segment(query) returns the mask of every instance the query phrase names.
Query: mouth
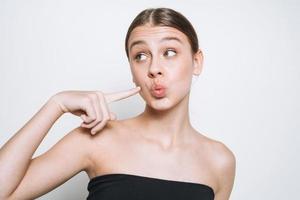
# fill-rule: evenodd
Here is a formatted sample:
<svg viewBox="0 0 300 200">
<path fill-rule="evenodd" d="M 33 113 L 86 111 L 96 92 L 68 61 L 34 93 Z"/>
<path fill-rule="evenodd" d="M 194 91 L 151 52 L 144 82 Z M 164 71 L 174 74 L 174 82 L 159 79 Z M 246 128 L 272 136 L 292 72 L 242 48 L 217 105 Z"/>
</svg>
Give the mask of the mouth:
<svg viewBox="0 0 300 200">
<path fill-rule="evenodd" d="M 150 91 L 153 96 L 159 98 L 164 97 L 166 94 L 166 88 L 164 86 L 160 85 L 156 85 L 152 87 Z"/>
</svg>

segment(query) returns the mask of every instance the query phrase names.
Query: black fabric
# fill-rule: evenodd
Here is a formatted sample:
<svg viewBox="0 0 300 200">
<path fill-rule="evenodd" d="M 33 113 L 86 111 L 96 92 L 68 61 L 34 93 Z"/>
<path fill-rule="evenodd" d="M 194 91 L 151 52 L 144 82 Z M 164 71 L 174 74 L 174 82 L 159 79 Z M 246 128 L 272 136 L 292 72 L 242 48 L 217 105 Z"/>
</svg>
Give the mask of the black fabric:
<svg viewBox="0 0 300 200">
<path fill-rule="evenodd" d="M 91 179 L 88 184 L 87 188 L 89 192 L 87 200 L 214 200 L 214 193 L 213 189 L 209 186 L 204 184 L 188 182 L 175 181 L 136 175 L 116 173 L 117 174 L 108 174 L 97 176 Z"/>
</svg>

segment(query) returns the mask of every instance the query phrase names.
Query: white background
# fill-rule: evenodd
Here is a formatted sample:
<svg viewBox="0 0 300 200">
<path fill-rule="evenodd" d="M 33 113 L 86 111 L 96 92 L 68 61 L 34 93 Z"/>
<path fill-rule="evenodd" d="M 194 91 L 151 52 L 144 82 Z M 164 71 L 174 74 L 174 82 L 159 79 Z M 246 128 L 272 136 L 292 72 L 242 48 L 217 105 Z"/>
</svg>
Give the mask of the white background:
<svg viewBox="0 0 300 200">
<path fill-rule="evenodd" d="M 130 70 L 124 50 L 124 42 L 127 29 L 134 17 L 145 8 L 154 7 L 170 7 L 182 13 L 189 19 L 196 29 L 204 56 L 204 67 L 201 75 L 193 86 L 190 101 L 190 113 L 193 126 L 207 136 L 223 142 L 234 152 L 237 160 L 236 177 L 231 197 L 234 200 L 269 200 L 295 199 L 299 198 L 299 177 L 300 162 L 299 158 L 300 110 L 299 101 L 300 81 L 299 40 L 300 2 L 295 0 L 269 1 L 264 0 L 250 1 L 173 1 L 110 1 L 104 5 L 101 1 L 57 0 L 34 0 L 30 1 L 2 0 L 0 4 L 0 88 L 1 92 L 0 105 L 0 142 L 1 146 L 32 117 L 51 95 L 63 90 L 101 90 L 105 92 L 119 91 L 133 87 Z M 51 192 L 38 199 L 86 199 L 88 176 L 82 172 Z M 67 114 L 58 120 L 40 145 L 34 156 L 40 155 L 51 147 L 69 131 L 80 124 L 80 118 Z M 111 110 L 117 114 L 119 119 L 132 117 L 143 111 L 144 101 L 137 95 L 110 105 Z"/>
</svg>

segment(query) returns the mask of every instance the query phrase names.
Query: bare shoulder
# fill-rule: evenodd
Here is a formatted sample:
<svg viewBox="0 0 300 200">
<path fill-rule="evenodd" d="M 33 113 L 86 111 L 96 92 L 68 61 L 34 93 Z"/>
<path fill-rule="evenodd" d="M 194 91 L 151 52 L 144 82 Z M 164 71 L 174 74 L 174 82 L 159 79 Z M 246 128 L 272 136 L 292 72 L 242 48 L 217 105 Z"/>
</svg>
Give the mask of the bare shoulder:
<svg viewBox="0 0 300 200">
<path fill-rule="evenodd" d="M 92 150 L 96 146 L 108 144 L 108 145 L 112 144 L 109 142 L 117 138 L 117 134 L 121 132 L 117 131 L 117 130 L 121 129 L 122 124 L 121 121 L 113 120 L 115 121 L 108 121 L 106 125 L 99 132 L 94 135 L 91 135 L 90 130 L 90 129 L 79 127 L 75 128 L 72 132 L 73 132 L 74 137 L 77 137 L 79 142 L 83 142 L 82 145 L 86 145 L 87 148 Z"/>
<path fill-rule="evenodd" d="M 89 161 L 89 156 L 91 149 L 89 148 L 92 141 L 92 137 L 91 136 L 85 128 L 79 127 L 77 127 L 73 129 L 59 141 L 55 146 L 59 146 L 63 147 L 56 150 L 54 151 L 65 152 L 68 148 L 72 151 L 76 151 L 77 153 L 77 158 L 82 157 L 80 158 L 84 158 L 83 163 L 85 163 L 84 166 L 85 169 L 88 168 L 90 160 Z"/>
<path fill-rule="evenodd" d="M 209 157 L 211 161 L 215 166 L 218 169 L 223 169 L 227 167 L 232 167 L 235 163 L 235 156 L 231 149 L 222 142 L 208 137 L 204 135 L 199 133 L 198 136 L 198 140 L 201 144 L 198 146 L 203 146 L 208 154 Z"/>
<path fill-rule="evenodd" d="M 111 121 L 108 121 L 106 125 L 99 132 L 94 135 L 90 135 L 90 129 L 82 128 L 78 128 L 78 138 L 82 138 L 86 142 L 83 142 L 84 148 L 86 148 L 88 152 L 87 157 L 89 161 L 89 164 L 85 171 L 88 175 L 91 178 L 102 172 L 105 165 L 110 158 L 119 147 L 122 139 L 122 135 L 124 135 L 124 131 L 121 131 L 124 129 L 123 124 L 121 120 L 115 120 Z"/>
<path fill-rule="evenodd" d="M 122 138 L 122 133 L 124 133 L 124 128 L 123 121 L 121 120 L 115 120 L 111 121 L 108 121 L 106 125 L 104 126 L 102 130 L 101 130 L 97 133 L 95 135 L 91 135 L 89 129 L 82 129 L 84 133 L 84 135 L 88 135 L 88 140 L 93 144 L 90 144 L 91 147 L 95 147 L 99 148 L 103 146 L 107 146 L 106 147 L 113 145 L 112 143 L 117 141 Z"/>
<path fill-rule="evenodd" d="M 214 199 L 229 199 L 229 198 L 234 182 L 236 166 L 236 159 L 234 154 L 229 147 L 224 144 L 223 142 L 201 135 L 202 139 L 205 144 L 206 152 L 208 152 L 207 156 L 209 156 L 210 164 L 211 167 L 213 171 L 216 176 L 217 183 L 216 198 Z"/>
<path fill-rule="evenodd" d="M 82 141 L 84 143 L 81 145 L 86 145 L 91 148 L 93 148 L 94 143 L 98 144 L 103 143 L 116 135 L 116 134 L 113 133 L 117 131 L 115 131 L 118 126 L 119 122 L 115 121 L 108 121 L 106 125 L 100 131 L 94 135 L 91 135 L 90 129 L 86 128 L 80 127 L 75 128 L 72 132 L 74 136 L 78 138 L 78 140 Z"/>
<path fill-rule="evenodd" d="M 224 172 L 224 170 L 229 170 L 233 168 L 235 164 L 235 156 L 231 149 L 222 142 L 217 140 L 212 139 L 208 139 L 210 140 L 210 146 L 209 144 L 210 151 L 212 156 L 211 157 L 217 171 Z"/>
</svg>

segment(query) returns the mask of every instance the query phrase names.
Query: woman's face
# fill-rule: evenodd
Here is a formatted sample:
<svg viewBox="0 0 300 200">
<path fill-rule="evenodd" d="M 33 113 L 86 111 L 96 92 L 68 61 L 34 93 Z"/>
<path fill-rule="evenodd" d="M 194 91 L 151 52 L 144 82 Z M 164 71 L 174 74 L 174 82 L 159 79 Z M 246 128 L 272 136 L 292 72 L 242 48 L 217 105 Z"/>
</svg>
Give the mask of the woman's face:
<svg viewBox="0 0 300 200">
<path fill-rule="evenodd" d="M 191 85 L 192 75 L 200 75 L 202 64 L 202 53 L 200 51 L 195 54 L 192 53 L 190 44 L 186 35 L 175 28 L 168 27 L 143 25 L 135 28 L 131 33 L 128 42 L 129 59 L 133 80 L 137 86 L 141 87 L 140 95 L 141 95 L 148 105 L 157 110 L 165 110 L 175 105 L 179 102 L 189 93 Z"/>
</svg>

